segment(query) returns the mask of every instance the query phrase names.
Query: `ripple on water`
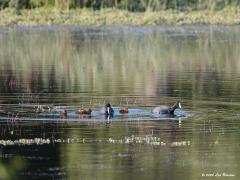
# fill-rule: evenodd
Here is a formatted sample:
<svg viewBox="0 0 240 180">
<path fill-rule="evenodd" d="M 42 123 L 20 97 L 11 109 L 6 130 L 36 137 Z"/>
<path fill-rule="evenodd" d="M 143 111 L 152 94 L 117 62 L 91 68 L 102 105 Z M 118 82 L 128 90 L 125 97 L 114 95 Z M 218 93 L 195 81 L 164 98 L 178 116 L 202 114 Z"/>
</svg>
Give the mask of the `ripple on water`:
<svg viewBox="0 0 240 180">
<path fill-rule="evenodd" d="M 104 115 L 100 113 L 100 109 L 94 110 L 91 115 L 80 115 L 75 112 L 78 107 L 62 106 L 51 106 L 46 105 L 41 107 L 41 112 L 36 111 L 40 106 L 32 105 L 28 104 L 28 105 L 14 107 L 14 111 L 10 113 L 6 112 L 7 111 L 2 111 L 0 119 L 7 120 L 37 121 L 67 121 L 72 122 L 76 121 L 87 122 L 91 119 L 91 122 L 104 122 L 109 120 Z M 120 107 L 114 107 L 114 117 L 110 121 L 144 121 L 149 120 L 153 121 L 160 120 L 183 120 L 192 115 L 193 114 L 191 111 L 182 109 L 177 109 L 174 116 L 169 117 L 169 115 L 153 114 L 149 108 L 129 108 L 129 114 L 123 114 L 119 113 Z M 61 117 L 61 113 L 65 108 L 68 112 L 68 115 L 64 117 Z"/>
</svg>

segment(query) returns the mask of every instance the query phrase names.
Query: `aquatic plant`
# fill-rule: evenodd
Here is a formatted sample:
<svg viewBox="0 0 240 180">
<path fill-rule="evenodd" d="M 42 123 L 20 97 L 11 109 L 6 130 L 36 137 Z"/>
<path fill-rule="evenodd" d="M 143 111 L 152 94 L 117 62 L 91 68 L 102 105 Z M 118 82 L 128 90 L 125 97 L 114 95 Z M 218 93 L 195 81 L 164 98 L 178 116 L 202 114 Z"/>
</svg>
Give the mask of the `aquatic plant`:
<svg viewBox="0 0 240 180">
<path fill-rule="evenodd" d="M 173 147 L 180 146 L 190 146 L 191 144 L 191 142 L 189 141 L 177 141 L 175 142 L 167 143 L 161 140 L 161 138 L 153 136 L 146 136 L 140 137 L 142 136 L 136 136 L 132 135 L 131 137 L 125 137 L 120 139 L 116 139 L 110 138 L 108 140 L 109 143 L 116 144 L 144 144 L 156 146 L 169 146 Z"/>
<path fill-rule="evenodd" d="M 0 145 L 6 146 L 9 145 L 7 146 L 12 145 L 34 145 L 32 144 L 39 145 L 46 144 L 50 144 L 50 139 L 36 138 L 32 139 L 27 139 L 11 140 L 0 140 Z"/>
<path fill-rule="evenodd" d="M 28 139 L 8 140 L 0 140 L 0 145 L 6 146 L 17 145 L 21 146 L 22 145 L 41 145 L 53 143 L 76 144 L 74 143 L 93 143 L 91 142 L 100 143 L 120 144 L 143 144 L 155 146 L 169 146 L 173 147 L 182 146 L 190 146 L 191 144 L 190 140 L 169 142 L 168 143 L 163 141 L 158 137 L 152 136 L 135 136 L 133 135 L 129 137 L 124 137 L 119 139 L 109 138 L 105 141 L 100 139 L 94 139 L 96 140 L 91 139 L 81 138 L 75 138 L 57 139 L 53 139 L 45 138 L 47 139 L 40 138 Z"/>
</svg>

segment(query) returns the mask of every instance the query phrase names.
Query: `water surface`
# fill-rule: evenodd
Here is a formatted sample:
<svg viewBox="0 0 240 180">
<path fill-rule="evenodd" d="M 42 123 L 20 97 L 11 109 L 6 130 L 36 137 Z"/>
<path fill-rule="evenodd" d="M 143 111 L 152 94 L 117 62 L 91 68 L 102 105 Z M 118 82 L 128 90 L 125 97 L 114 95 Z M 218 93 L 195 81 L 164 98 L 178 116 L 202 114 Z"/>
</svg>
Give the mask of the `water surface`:
<svg viewBox="0 0 240 180">
<path fill-rule="evenodd" d="M 168 26 L 164 27 L 104 26 L 102 27 L 66 27 L 0 28 L 0 146 L 1 157 L 0 166 L 0 177 L 11 179 L 39 179 L 43 178 L 66 179 L 199 179 L 230 175 L 229 179 L 239 179 L 240 125 L 239 121 L 240 99 L 240 65 L 239 26 Z M 151 109 L 158 105 L 170 105 L 178 100 L 182 101 L 183 109 L 177 109 L 175 117 L 164 117 L 151 114 Z M 111 119 L 107 119 L 99 113 L 99 109 L 107 102 L 111 102 L 116 111 L 123 106 L 128 106 L 131 112 L 127 115 L 122 115 L 118 113 Z M 80 106 L 92 107 L 94 111 L 92 116 L 80 116 L 74 113 Z M 66 118 L 59 114 L 66 108 L 69 113 Z"/>
</svg>

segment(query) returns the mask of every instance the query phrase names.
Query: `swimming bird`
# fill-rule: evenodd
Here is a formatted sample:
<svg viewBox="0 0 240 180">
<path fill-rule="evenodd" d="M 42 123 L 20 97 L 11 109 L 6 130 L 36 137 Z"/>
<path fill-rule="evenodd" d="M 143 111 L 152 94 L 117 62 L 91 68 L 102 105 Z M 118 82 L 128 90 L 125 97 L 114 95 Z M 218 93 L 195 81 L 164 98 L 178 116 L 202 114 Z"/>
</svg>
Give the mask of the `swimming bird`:
<svg viewBox="0 0 240 180">
<path fill-rule="evenodd" d="M 92 111 L 92 109 L 90 108 L 87 110 L 86 110 L 81 107 L 76 113 L 79 114 L 91 115 Z"/>
<path fill-rule="evenodd" d="M 123 107 L 123 108 L 119 110 L 119 113 L 123 114 L 127 114 L 128 112 L 128 107 Z"/>
<path fill-rule="evenodd" d="M 113 116 L 114 115 L 114 111 L 113 108 L 112 108 L 110 103 L 107 103 L 105 106 L 105 110 L 104 114 L 107 116 Z"/>
<path fill-rule="evenodd" d="M 158 114 L 173 115 L 175 110 L 175 109 L 180 108 L 181 108 L 181 104 L 178 100 L 174 105 L 169 107 L 170 106 L 161 106 L 155 107 L 152 111 L 153 113 Z"/>
</svg>

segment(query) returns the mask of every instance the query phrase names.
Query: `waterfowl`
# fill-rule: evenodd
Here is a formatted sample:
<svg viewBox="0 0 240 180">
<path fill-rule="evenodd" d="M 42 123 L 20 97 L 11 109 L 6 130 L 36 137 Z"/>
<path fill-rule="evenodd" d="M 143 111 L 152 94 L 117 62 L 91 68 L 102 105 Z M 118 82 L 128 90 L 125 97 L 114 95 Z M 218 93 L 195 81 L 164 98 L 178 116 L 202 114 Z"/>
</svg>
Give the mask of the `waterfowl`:
<svg viewBox="0 0 240 180">
<path fill-rule="evenodd" d="M 105 106 L 105 110 L 104 114 L 107 116 L 113 116 L 114 115 L 114 111 L 113 108 L 112 108 L 110 103 L 107 103 Z"/>
<path fill-rule="evenodd" d="M 76 113 L 78 114 L 82 114 L 89 115 L 92 113 L 92 109 L 90 108 L 87 110 L 86 110 L 81 107 Z"/>
<path fill-rule="evenodd" d="M 124 114 L 128 113 L 128 107 L 124 107 L 118 111 L 120 112 L 118 113 Z"/>
<path fill-rule="evenodd" d="M 152 111 L 153 113 L 160 114 L 173 115 L 175 110 L 175 109 L 180 108 L 181 108 L 181 104 L 178 100 L 174 105 L 169 107 L 170 106 L 161 106 L 155 107 Z"/>
</svg>

